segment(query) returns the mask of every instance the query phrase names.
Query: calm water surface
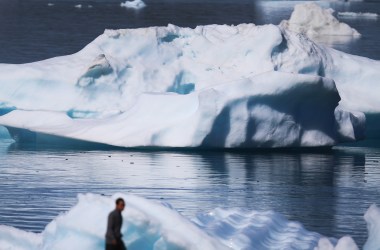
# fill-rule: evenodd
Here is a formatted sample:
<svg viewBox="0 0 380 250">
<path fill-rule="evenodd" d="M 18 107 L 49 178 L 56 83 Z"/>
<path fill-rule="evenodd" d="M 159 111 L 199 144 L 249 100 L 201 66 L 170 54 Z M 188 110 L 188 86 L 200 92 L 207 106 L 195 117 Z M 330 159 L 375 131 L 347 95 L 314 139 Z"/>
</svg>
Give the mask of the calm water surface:
<svg viewBox="0 0 380 250">
<path fill-rule="evenodd" d="M 120 7 L 120 1 L 116 0 L 90 1 L 60 0 L 0 0 L 0 63 L 25 63 L 77 52 L 101 34 L 107 29 L 117 29 L 156 26 L 165 26 L 169 23 L 185 27 L 194 27 L 198 25 L 217 24 L 225 24 L 254 23 L 258 25 L 267 24 L 278 24 L 283 20 L 289 18 L 295 4 L 303 3 L 299 1 L 270 1 L 234 0 L 146 0 L 147 7 L 137 11 Z M 357 29 L 363 36 L 359 39 L 352 39 L 348 37 L 320 37 L 320 42 L 349 53 L 368 57 L 380 60 L 380 19 L 339 19 Z M 327 2 L 317 2 L 325 8 L 332 8 L 338 12 L 350 11 L 355 12 L 370 12 L 380 14 L 380 3 L 372 2 Z M 74 8 L 78 3 L 82 3 L 82 8 Z M 55 6 L 47 6 L 50 1 Z"/>
<path fill-rule="evenodd" d="M 0 223 L 38 232 L 59 213 L 67 210 L 76 203 L 76 194 L 88 192 L 109 195 L 119 192 L 130 193 L 153 199 L 162 200 L 170 203 L 186 217 L 192 218 L 198 213 L 208 212 L 216 207 L 252 209 L 263 211 L 271 210 L 284 214 L 288 219 L 302 222 L 308 230 L 316 231 L 328 236 L 341 237 L 349 233 L 361 246 L 367 237 L 363 214 L 370 205 L 380 201 L 380 149 L 360 148 L 342 148 L 318 153 L 282 152 L 173 152 L 102 150 L 97 151 L 35 149 L 13 144 L 3 141 L 0 145 Z"/>
</svg>

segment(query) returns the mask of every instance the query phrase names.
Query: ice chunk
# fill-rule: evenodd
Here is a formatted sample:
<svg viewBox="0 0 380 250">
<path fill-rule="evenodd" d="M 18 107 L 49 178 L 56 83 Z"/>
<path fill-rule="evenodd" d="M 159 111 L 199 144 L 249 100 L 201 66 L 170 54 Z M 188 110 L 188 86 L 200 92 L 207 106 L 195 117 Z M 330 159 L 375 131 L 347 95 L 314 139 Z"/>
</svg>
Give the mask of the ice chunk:
<svg viewBox="0 0 380 250">
<path fill-rule="evenodd" d="M 380 209 L 374 204 L 370 206 L 370 207 L 367 211 L 364 216 L 364 218 L 367 224 L 367 227 L 369 236 L 363 248 L 365 250 L 378 250 L 380 247 Z"/>
<path fill-rule="evenodd" d="M 126 202 L 126 207 L 122 214 L 123 220 L 122 235 L 129 250 L 142 250 L 165 249 L 170 250 L 179 249 L 192 250 L 205 249 L 209 250 L 238 249 L 304 249 L 327 250 L 358 250 L 357 246 L 350 236 L 345 236 L 338 240 L 333 238 L 327 238 L 315 232 L 308 231 L 298 222 L 288 221 L 283 215 L 270 211 L 248 211 L 237 209 L 224 209 L 216 208 L 208 213 L 202 213 L 192 220 L 187 219 L 181 215 L 169 205 L 131 195 L 119 194 L 108 197 L 92 194 L 78 195 L 78 203 L 66 213 L 60 215 L 46 226 L 45 230 L 41 233 L 31 233 L 5 226 L 0 226 L 0 246 L 6 249 L 29 250 L 41 250 L 86 249 L 97 250 L 104 249 L 104 243 L 107 215 L 114 207 L 114 200 L 121 196 Z M 378 249 L 378 222 L 380 218 L 380 214 L 377 207 L 373 205 L 368 210 L 365 216 L 369 231 L 369 237 L 364 247 L 365 250 L 373 250 Z"/>
<path fill-rule="evenodd" d="M 285 28 L 287 28 L 295 32 L 300 33 L 306 34 L 307 36 L 312 37 L 323 35 L 336 36 L 361 36 L 358 32 L 347 24 L 339 22 L 333 15 L 334 10 L 330 9 L 323 9 L 318 5 L 314 3 L 304 3 L 296 5 L 292 14 L 289 20 L 282 21 L 280 25 Z"/>
<path fill-rule="evenodd" d="M 74 6 L 75 8 L 79 8 L 79 9 L 83 7 L 81 6 L 83 5 L 79 4 Z"/>
<path fill-rule="evenodd" d="M 376 19 L 380 16 L 379 15 L 375 13 L 363 12 L 365 13 L 359 12 L 338 12 L 338 17 L 341 18 L 353 18 L 372 19 Z"/>
<path fill-rule="evenodd" d="M 146 7 L 146 5 L 142 0 L 138 0 L 128 1 L 128 0 L 125 2 L 120 4 L 121 7 L 136 9 L 141 9 L 145 7 Z"/>
<path fill-rule="evenodd" d="M 129 249 L 138 249 L 142 250 L 159 249 L 186 249 L 192 250 L 202 249 L 217 250 L 230 249 L 209 236 L 190 221 L 183 217 L 175 211 L 154 201 L 150 201 L 139 197 L 128 195 L 118 194 L 113 197 L 123 197 L 126 202 L 126 208 L 123 214 L 124 220 L 122 231 L 126 243 Z M 0 228 L 0 243 L 2 239 L 2 246 L 9 246 L 13 249 L 43 250 L 86 249 L 96 250 L 104 249 L 104 237 L 106 229 L 106 223 L 107 215 L 114 207 L 114 200 L 108 197 L 102 197 L 98 195 L 86 194 L 88 195 L 79 195 L 79 202 L 67 213 L 59 216 L 46 227 L 42 234 L 24 233 L 17 234 L 18 230 L 8 227 L 4 227 Z"/>
<path fill-rule="evenodd" d="M 28 232 L 11 227 L 4 226 L 0 225 L 0 249 L 9 250 L 7 249 L 14 250 L 41 250 L 42 241 L 42 237 L 38 234 Z"/>
<path fill-rule="evenodd" d="M 329 239 L 325 238 L 321 238 L 318 243 L 318 246 L 313 249 L 316 250 L 359 250 L 358 246 L 356 244 L 352 238 L 348 236 L 343 236 L 345 237 L 340 238 L 334 247 L 334 245 Z"/>
</svg>

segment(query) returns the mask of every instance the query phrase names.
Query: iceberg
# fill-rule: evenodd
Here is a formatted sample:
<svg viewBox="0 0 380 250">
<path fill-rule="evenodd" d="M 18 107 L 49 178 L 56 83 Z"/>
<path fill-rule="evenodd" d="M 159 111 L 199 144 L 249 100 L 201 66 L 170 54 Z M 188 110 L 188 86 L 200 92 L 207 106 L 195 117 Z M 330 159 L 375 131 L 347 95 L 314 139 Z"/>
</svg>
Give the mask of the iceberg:
<svg viewBox="0 0 380 250">
<path fill-rule="evenodd" d="M 125 2 L 120 4 L 121 7 L 129 8 L 134 9 L 141 9 L 147 6 L 146 5 L 142 0 L 138 0 L 128 1 L 128 0 Z"/>
<path fill-rule="evenodd" d="M 353 56 L 316 44 L 304 36 L 274 25 L 256 26 L 252 24 L 241 24 L 236 26 L 218 25 L 199 26 L 194 29 L 174 26 L 118 30 L 108 30 L 76 54 L 20 65 L 0 64 L 0 124 L 7 127 L 22 140 L 23 130 L 35 133 L 34 137 L 50 135 L 123 147 L 199 147 L 238 148 L 309 147 L 332 146 L 343 141 L 354 141 L 364 137 L 365 117 L 362 112 L 379 112 L 380 100 L 377 96 L 379 86 L 376 82 L 380 65 L 377 61 Z"/>
<path fill-rule="evenodd" d="M 372 19 L 376 19 L 380 16 L 376 13 L 362 12 L 338 12 L 338 17 L 343 18 L 355 18 Z"/>
<path fill-rule="evenodd" d="M 374 249 L 378 249 L 380 245 L 380 209 L 374 204 L 369 208 L 364 216 L 364 218 L 367 224 L 367 227 L 369 235 L 368 239 L 365 244 L 363 248 L 365 250 Z"/>
<path fill-rule="evenodd" d="M 298 33 L 302 33 L 312 38 L 318 36 L 326 35 L 331 36 L 352 36 L 357 37 L 361 34 L 346 24 L 338 21 L 333 15 L 334 10 L 330 8 L 328 9 L 324 9 L 318 5 L 314 3 L 303 3 L 301 4 L 297 4 L 294 8 L 294 10 L 289 20 L 284 20 L 279 24 L 283 27 Z"/>
<path fill-rule="evenodd" d="M 114 208 L 114 200 L 121 196 L 126 202 L 126 208 L 123 213 L 123 225 L 122 229 L 123 239 L 129 249 L 150 250 L 164 249 L 168 250 L 181 249 L 191 250 L 206 249 L 210 250 L 235 249 L 276 249 L 357 250 L 357 246 L 350 236 L 345 236 L 340 239 L 328 238 L 317 233 L 308 231 L 298 222 L 288 221 L 283 215 L 270 211 L 245 211 L 237 209 L 223 209 L 217 208 L 208 213 L 200 214 L 191 221 L 181 215 L 167 203 L 161 203 L 133 195 L 117 194 L 109 197 L 93 194 L 78 195 L 78 203 L 67 212 L 60 215 L 47 225 L 42 233 L 33 233 L 6 226 L 0 226 L 0 245 L 6 249 L 31 250 L 91 249 L 96 250 L 104 249 L 104 236 L 106 229 L 107 214 Z M 364 246 L 364 250 L 372 250 L 377 249 L 380 230 L 378 226 L 380 210 L 376 205 L 372 205 L 365 214 L 370 236 Z"/>
</svg>

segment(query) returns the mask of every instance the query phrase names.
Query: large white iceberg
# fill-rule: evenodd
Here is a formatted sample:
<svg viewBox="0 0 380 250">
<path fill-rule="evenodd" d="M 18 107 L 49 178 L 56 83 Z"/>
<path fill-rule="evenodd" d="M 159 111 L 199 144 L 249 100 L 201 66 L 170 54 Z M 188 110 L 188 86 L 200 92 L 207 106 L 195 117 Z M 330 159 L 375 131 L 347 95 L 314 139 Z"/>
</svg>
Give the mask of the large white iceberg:
<svg viewBox="0 0 380 250">
<path fill-rule="evenodd" d="M 380 86 L 376 82 L 380 66 L 378 62 L 345 54 L 316 44 L 302 35 L 293 33 L 275 25 L 256 26 L 252 24 L 242 24 L 237 26 L 217 25 L 200 26 L 194 29 L 173 26 L 120 30 L 108 30 L 78 53 L 29 64 L 16 65 L 0 64 L 0 124 L 13 129 L 23 129 L 35 132 L 124 147 L 154 146 L 161 147 L 276 147 L 331 146 L 341 141 L 356 140 L 363 137 L 365 118 L 362 112 L 379 111 L 380 101 L 376 94 Z"/>
<path fill-rule="evenodd" d="M 114 201 L 118 196 L 126 199 L 126 208 L 123 214 L 123 225 L 122 232 L 124 241 L 130 250 L 172 250 L 177 249 L 192 250 L 205 249 L 209 250 L 236 249 L 294 249 L 337 250 L 357 250 L 358 248 L 352 238 L 346 236 L 338 240 L 324 237 L 317 233 L 307 231 L 300 223 L 289 221 L 279 214 L 270 211 L 266 212 L 216 209 L 206 214 L 200 214 L 192 221 L 182 216 L 169 205 L 131 195 L 115 194 L 112 198 L 93 194 L 78 195 L 79 200 L 77 205 L 48 224 L 42 233 L 31 233 L 7 226 L 0 226 L 0 243 L 1 249 L 23 250 L 57 250 L 76 249 L 91 250 L 104 249 L 104 239 L 107 215 L 114 207 Z M 378 225 L 380 209 L 374 205 L 366 213 L 365 217 L 369 227 L 369 237 L 364 247 L 365 250 L 375 250 L 379 244 L 380 232 Z"/>
<path fill-rule="evenodd" d="M 291 30 L 295 32 L 306 34 L 307 36 L 312 37 L 323 35 L 334 36 L 360 36 L 360 33 L 346 24 L 338 21 L 333 15 L 334 10 L 330 8 L 329 9 L 325 9 L 321 7 L 317 4 L 310 2 L 308 3 L 297 4 L 294 8 L 294 10 L 289 20 L 283 20 L 280 25 Z"/>
</svg>

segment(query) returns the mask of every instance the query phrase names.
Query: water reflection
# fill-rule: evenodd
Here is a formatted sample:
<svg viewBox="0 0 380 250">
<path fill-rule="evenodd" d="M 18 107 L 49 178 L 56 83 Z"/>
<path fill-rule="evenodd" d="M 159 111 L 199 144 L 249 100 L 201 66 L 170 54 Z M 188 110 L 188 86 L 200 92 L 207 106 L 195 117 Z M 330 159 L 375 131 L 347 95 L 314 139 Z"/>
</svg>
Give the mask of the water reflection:
<svg viewBox="0 0 380 250">
<path fill-rule="evenodd" d="M 258 210 L 272 210 L 284 214 L 290 219 L 302 222 L 308 230 L 317 231 L 325 235 L 340 237 L 350 233 L 361 245 L 366 237 L 366 228 L 362 216 L 370 204 L 380 201 L 380 189 L 377 184 L 380 178 L 379 162 L 380 156 L 380 149 L 341 149 L 315 153 L 279 152 L 173 152 L 106 150 L 29 150 L 9 147 L 9 143 L 0 143 L 0 188 L 1 192 L 0 223 L 34 231 L 39 231 L 60 212 L 75 204 L 77 194 L 89 192 L 108 195 L 118 192 L 128 192 L 150 198 L 167 201 L 186 216 L 192 217 L 199 212 L 206 212 L 216 207 L 253 209 Z"/>
</svg>

